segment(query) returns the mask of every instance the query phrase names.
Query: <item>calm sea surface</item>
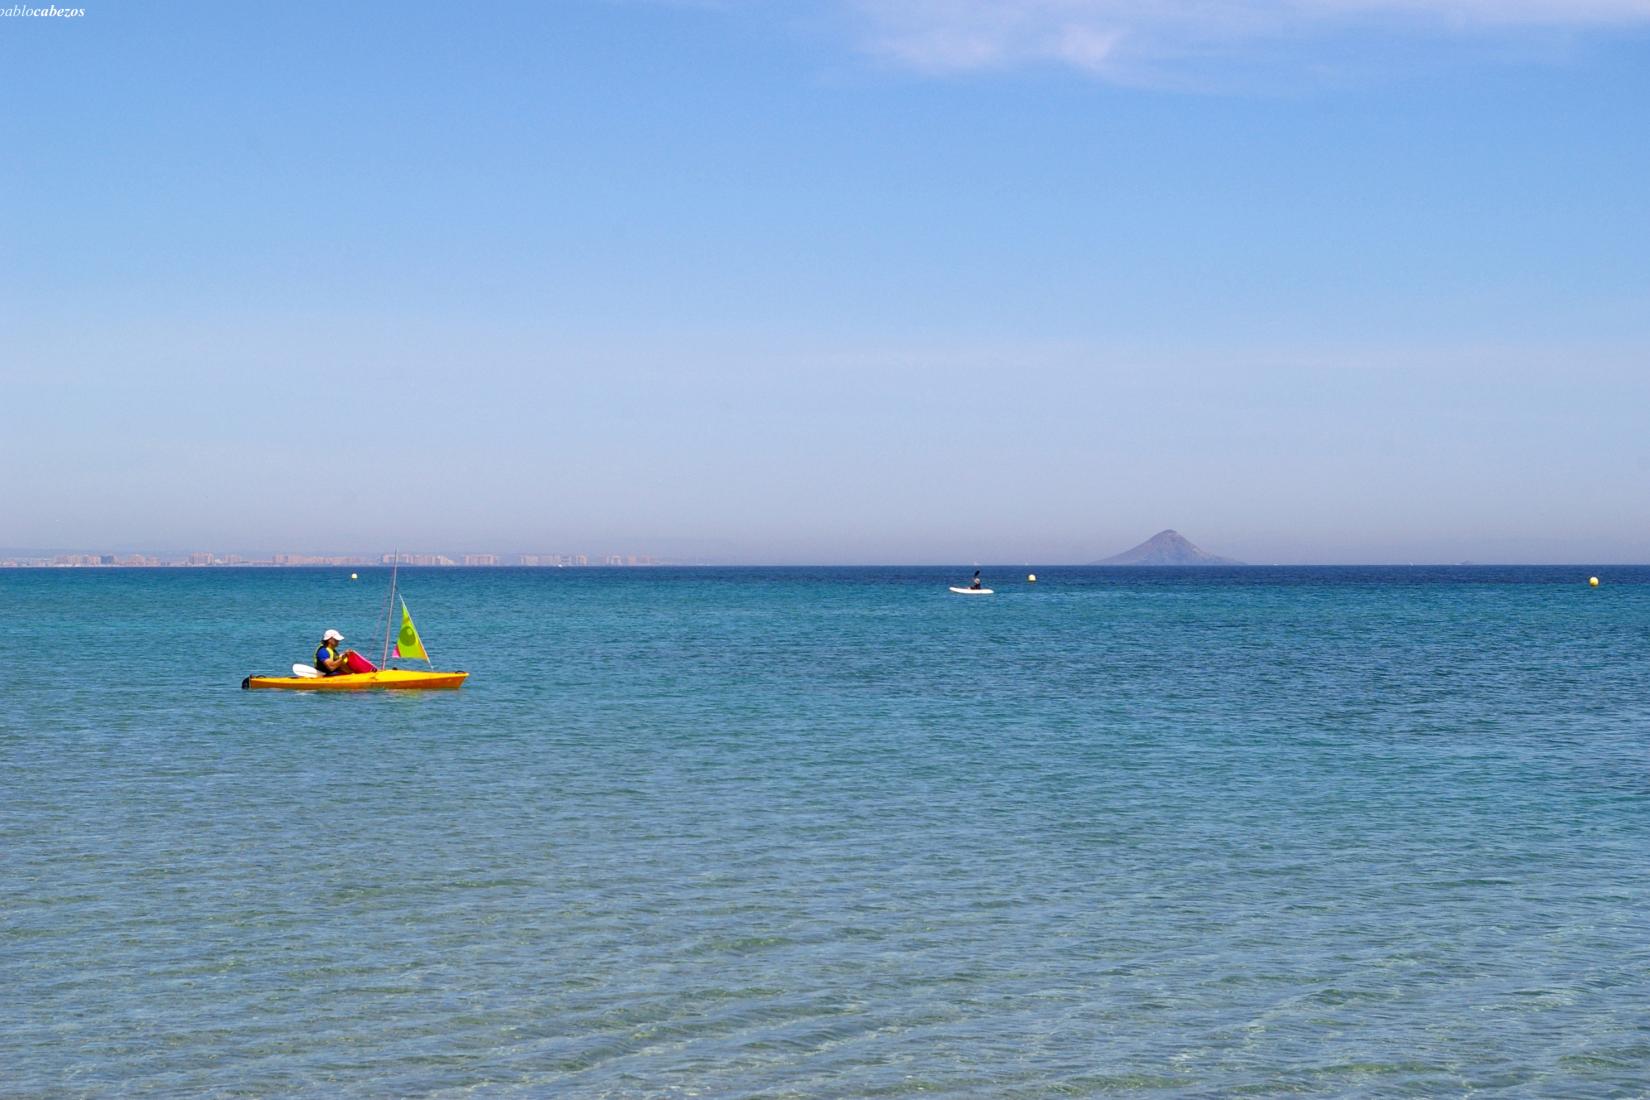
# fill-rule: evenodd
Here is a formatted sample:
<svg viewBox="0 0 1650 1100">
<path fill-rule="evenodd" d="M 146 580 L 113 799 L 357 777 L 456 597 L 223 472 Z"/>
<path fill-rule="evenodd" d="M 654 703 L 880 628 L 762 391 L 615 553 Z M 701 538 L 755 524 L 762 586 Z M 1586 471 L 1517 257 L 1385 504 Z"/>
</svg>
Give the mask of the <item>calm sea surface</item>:
<svg viewBox="0 0 1650 1100">
<path fill-rule="evenodd" d="M 473 673 L 460 693 L 324 696 L 239 690 L 248 672 L 285 672 L 333 625 L 376 658 L 388 576 L 365 570 L 86 570 L 0 573 L 0 1095 L 971 1097 L 1070 1095 L 1639 1096 L 1650 1094 L 1650 570 L 1624 568 L 1111 570 L 987 568 L 995 598 L 949 596 L 971 569 L 403 570 L 404 591 L 438 665 Z"/>
</svg>

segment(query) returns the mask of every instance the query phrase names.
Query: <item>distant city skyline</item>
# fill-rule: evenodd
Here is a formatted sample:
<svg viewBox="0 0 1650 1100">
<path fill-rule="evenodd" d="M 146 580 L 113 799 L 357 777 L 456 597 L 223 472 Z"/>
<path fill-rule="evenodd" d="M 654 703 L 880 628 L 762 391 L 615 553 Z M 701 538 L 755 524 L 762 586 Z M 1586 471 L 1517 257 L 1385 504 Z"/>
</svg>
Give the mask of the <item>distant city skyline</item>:
<svg viewBox="0 0 1650 1100">
<path fill-rule="evenodd" d="M 81 17 L 0 19 L 0 244 L 0 545 L 77 551 L 365 553 L 416 545 L 455 555 L 609 546 L 685 563 L 1093 562 L 1172 526 L 1218 554 L 1256 563 L 1650 562 L 1650 432 L 1650 142 L 1650 6 L 1638 0 L 1420 0 L 1119 4 L 1104 0 L 798 0 L 793 4 L 501 0 L 480 17 L 445 5 L 93 5 Z"/>
<path fill-rule="evenodd" d="M 388 567 L 392 565 L 458 567 L 524 566 L 529 567 L 642 567 L 666 564 L 652 555 L 611 553 L 595 555 L 580 553 L 462 553 L 340 554 L 288 552 L 221 553 L 210 551 L 93 552 L 75 551 L 0 551 L 0 568 L 95 567 L 350 567 Z"/>
</svg>

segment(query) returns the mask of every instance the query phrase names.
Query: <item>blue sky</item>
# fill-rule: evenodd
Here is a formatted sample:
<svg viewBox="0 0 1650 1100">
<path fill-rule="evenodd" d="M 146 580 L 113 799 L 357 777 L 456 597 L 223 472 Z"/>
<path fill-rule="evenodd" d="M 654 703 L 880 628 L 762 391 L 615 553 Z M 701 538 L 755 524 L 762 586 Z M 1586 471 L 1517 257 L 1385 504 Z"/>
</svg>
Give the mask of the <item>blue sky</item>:
<svg viewBox="0 0 1650 1100">
<path fill-rule="evenodd" d="M 1092 0 L 567 1 L 541 4 L 93 4 L 78 18 L 0 18 L 0 547 L 184 549 L 618 551 L 711 562 L 1085 562 L 1172 526 L 1215 551 L 1253 561 L 1650 561 L 1650 120 L 1650 0 L 1295 0 L 1291 3 Z"/>
</svg>

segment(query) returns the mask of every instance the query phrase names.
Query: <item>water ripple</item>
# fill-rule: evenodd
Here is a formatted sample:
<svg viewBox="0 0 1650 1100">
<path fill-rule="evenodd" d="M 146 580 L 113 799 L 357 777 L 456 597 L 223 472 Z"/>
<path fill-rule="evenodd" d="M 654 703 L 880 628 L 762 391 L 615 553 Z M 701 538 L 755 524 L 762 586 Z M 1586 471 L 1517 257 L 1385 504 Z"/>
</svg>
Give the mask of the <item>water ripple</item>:
<svg viewBox="0 0 1650 1100">
<path fill-rule="evenodd" d="M 1650 820 L 1648 570 L 1591 594 L 1556 572 L 1219 571 L 1197 575 L 1038 569 L 1040 584 L 987 601 L 945 600 L 942 574 L 920 571 L 413 572 L 423 625 L 474 678 L 456 695 L 338 699 L 235 691 L 254 661 L 270 667 L 357 594 L 325 571 L 30 574 L 1 577 L 0 653 L 20 651 L 25 620 L 92 662 L 8 684 L 0 734 L 0 1095 L 864 1097 L 1650 1095 Z M 205 668 L 166 660 L 168 623 L 201 623 Z"/>
</svg>

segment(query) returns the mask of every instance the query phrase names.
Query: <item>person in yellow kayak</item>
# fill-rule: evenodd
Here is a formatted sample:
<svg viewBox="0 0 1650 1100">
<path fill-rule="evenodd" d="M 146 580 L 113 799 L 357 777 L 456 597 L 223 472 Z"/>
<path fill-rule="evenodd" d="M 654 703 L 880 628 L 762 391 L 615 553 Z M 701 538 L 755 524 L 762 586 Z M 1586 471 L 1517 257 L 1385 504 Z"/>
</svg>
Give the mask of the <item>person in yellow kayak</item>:
<svg viewBox="0 0 1650 1100">
<path fill-rule="evenodd" d="M 344 641 L 343 635 L 335 629 L 329 629 L 324 633 L 323 638 L 314 655 L 314 667 L 327 676 L 345 674 L 349 672 L 346 654 L 338 652 L 338 645 Z"/>
</svg>

